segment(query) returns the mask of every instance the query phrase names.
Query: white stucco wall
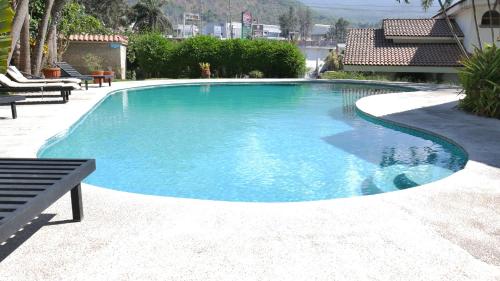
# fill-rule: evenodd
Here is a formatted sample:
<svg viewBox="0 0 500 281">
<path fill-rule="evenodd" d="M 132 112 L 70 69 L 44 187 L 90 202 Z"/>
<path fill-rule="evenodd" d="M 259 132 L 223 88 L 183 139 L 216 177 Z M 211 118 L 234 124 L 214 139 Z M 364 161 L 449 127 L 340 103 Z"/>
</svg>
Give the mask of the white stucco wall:
<svg viewBox="0 0 500 281">
<path fill-rule="evenodd" d="M 461 4 L 459 4 L 456 9 L 450 10 L 451 15 L 455 20 L 461 29 L 464 34 L 464 46 L 468 52 L 473 52 L 475 46 L 478 46 L 478 42 L 475 28 L 473 10 L 469 0 Z M 498 46 L 500 46 L 500 27 L 494 28 L 494 41 L 492 41 L 491 34 L 491 29 L 488 27 L 481 27 L 480 25 L 479 30 L 480 37 L 483 44 L 487 43 L 490 44 L 494 43 Z M 488 12 L 488 7 L 485 1 L 478 0 L 480 1 L 476 1 L 476 13 L 478 24 L 481 24 L 481 19 L 484 13 Z"/>
</svg>

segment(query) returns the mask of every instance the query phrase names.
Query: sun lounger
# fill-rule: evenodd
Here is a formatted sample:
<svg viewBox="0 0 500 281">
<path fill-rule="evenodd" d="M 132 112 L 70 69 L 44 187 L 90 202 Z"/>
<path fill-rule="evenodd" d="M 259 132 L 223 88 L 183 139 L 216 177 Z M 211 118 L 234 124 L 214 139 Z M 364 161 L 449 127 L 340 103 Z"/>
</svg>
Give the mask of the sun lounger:
<svg viewBox="0 0 500 281">
<path fill-rule="evenodd" d="M 7 70 L 7 73 L 12 80 L 17 82 L 20 83 L 69 83 L 80 84 L 83 82 L 79 79 L 75 78 L 61 78 L 49 79 L 45 79 L 38 77 L 34 79 L 32 79 L 25 77 L 23 73 L 20 71 L 14 66 L 9 66 Z M 34 77 L 33 75 L 29 75 L 30 77 Z"/>
<path fill-rule="evenodd" d="M 0 95 L 0 105 L 5 104 L 10 104 L 11 108 L 12 118 L 15 119 L 17 118 L 17 114 L 16 103 L 18 101 L 24 100 L 26 98 L 23 96 L 16 96 L 4 95 Z"/>
<path fill-rule="evenodd" d="M 80 73 L 69 64 L 65 62 L 57 62 L 56 65 L 60 68 L 62 69 L 61 74 L 63 77 L 67 77 L 76 78 L 84 81 L 85 83 L 85 89 L 88 90 L 88 81 L 94 80 L 94 77 L 93 77 L 89 75 L 83 75 Z"/>
<path fill-rule="evenodd" d="M 60 95 L 65 103 L 68 101 L 72 90 L 79 89 L 80 87 L 79 85 L 71 83 L 19 83 L 11 80 L 6 76 L 0 73 L 0 92 L 7 92 L 11 93 L 20 92 L 24 93 L 33 92 L 41 92 L 42 95 L 32 95 L 27 97 L 59 97 L 57 96 L 43 95 L 43 92 L 49 92 L 55 91 L 61 93 Z"/>
<path fill-rule="evenodd" d="M 95 160 L 78 159 L 10 159 L 0 158 L 0 243 L 4 242 L 21 228 L 39 215 L 52 204 L 69 191 L 71 191 L 72 212 L 74 221 L 81 221 L 83 218 L 83 211 L 80 182 L 95 170 Z"/>
</svg>

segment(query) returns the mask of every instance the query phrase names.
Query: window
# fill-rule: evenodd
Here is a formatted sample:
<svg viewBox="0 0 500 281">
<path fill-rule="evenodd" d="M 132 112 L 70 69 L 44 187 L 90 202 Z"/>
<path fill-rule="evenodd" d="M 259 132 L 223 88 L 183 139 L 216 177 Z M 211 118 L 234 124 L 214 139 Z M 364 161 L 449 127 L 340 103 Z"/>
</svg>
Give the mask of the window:
<svg viewBox="0 0 500 281">
<path fill-rule="evenodd" d="M 500 13 L 496 11 L 492 10 L 490 10 L 483 14 L 481 21 L 481 27 L 490 27 L 490 19 L 491 21 L 491 26 L 496 27 L 500 27 Z"/>
</svg>

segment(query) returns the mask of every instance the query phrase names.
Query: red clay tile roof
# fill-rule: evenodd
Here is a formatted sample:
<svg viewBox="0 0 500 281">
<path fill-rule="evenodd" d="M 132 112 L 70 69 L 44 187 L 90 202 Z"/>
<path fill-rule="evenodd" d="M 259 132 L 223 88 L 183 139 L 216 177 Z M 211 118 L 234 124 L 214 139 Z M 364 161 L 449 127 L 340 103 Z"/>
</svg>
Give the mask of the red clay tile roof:
<svg viewBox="0 0 500 281">
<path fill-rule="evenodd" d="M 69 40 L 72 41 L 96 42 L 113 42 L 127 44 L 128 42 L 128 37 L 120 35 L 94 35 L 82 34 L 79 34 L 75 35 L 70 35 Z"/>
<path fill-rule="evenodd" d="M 456 67 L 461 65 L 459 61 L 461 57 L 461 53 L 459 48 L 456 44 L 438 43 L 394 43 L 389 39 L 385 39 L 383 29 L 352 29 L 348 33 L 344 58 L 344 65 L 360 65 L 383 66 L 427 66 Z"/>
<path fill-rule="evenodd" d="M 383 22 L 384 36 L 394 36 L 417 37 L 453 37 L 453 33 L 451 32 L 449 27 L 445 19 L 384 19 Z M 452 20 L 453 28 L 457 32 L 457 36 L 462 37 L 464 36 L 461 30 L 454 20 Z"/>
</svg>

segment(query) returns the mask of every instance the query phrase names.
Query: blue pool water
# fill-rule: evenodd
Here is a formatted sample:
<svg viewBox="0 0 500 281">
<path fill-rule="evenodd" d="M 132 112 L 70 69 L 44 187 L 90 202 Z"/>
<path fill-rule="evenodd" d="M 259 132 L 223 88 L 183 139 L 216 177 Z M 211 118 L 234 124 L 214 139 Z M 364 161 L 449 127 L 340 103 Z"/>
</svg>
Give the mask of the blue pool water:
<svg viewBox="0 0 500 281">
<path fill-rule="evenodd" d="M 175 86 L 125 90 L 110 96 L 66 135 L 46 146 L 39 154 L 43 157 L 96 158 L 97 170 L 85 181 L 95 185 L 130 192 L 177 197 L 232 201 L 265 202 L 306 201 L 374 194 L 399 190 L 431 182 L 447 176 L 463 168 L 467 159 L 460 149 L 438 138 L 408 130 L 382 126 L 356 112 L 354 102 L 362 96 L 399 91 L 404 89 L 348 84 L 286 84 Z"/>
</svg>

